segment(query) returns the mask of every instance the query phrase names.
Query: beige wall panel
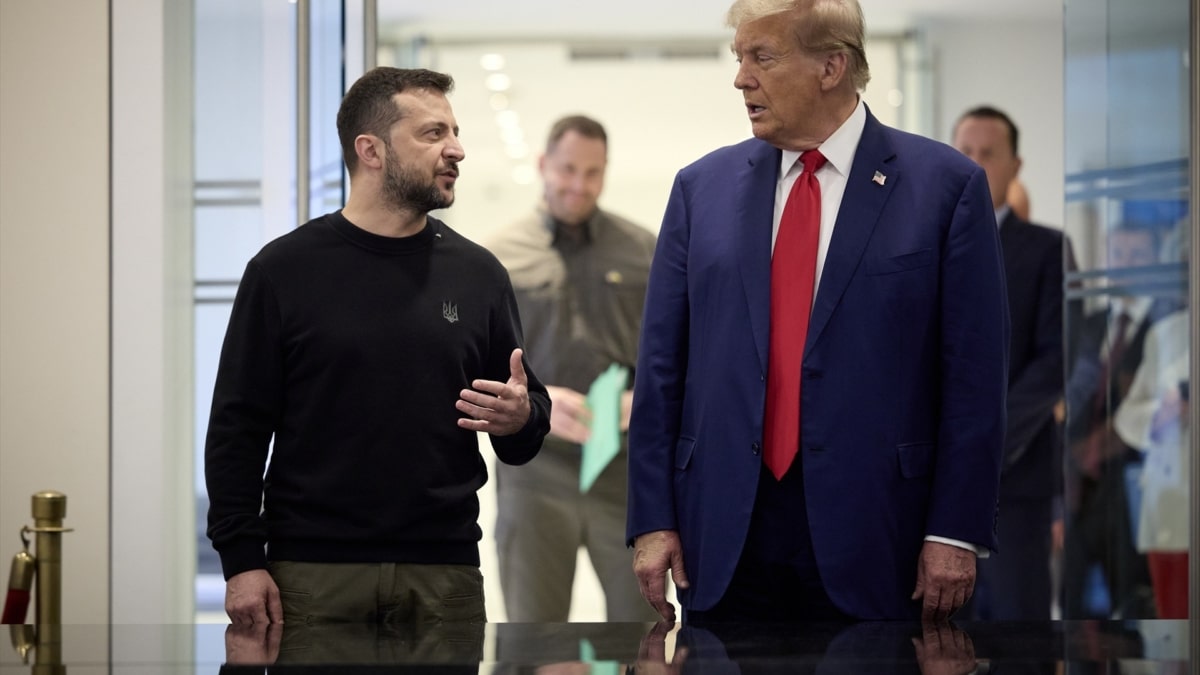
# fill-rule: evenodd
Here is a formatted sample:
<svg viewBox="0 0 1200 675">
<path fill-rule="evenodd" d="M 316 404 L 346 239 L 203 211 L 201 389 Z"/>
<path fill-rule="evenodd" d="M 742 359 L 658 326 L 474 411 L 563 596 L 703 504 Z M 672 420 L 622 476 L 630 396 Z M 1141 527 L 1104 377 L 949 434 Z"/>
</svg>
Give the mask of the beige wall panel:
<svg viewBox="0 0 1200 675">
<path fill-rule="evenodd" d="M 68 623 L 103 623 L 108 620 L 109 500 L 109 50 L 108 1 L 74 0 L 69 3 L 32 0 L 0 0 L 0 481 L 0 560 L 6 561 L 19 547 L 18 530 L 31 521 L 30 496 L 40 490 L 55 489 L 68 495 L 66 525 L 76 530 L 64 536 L 64 621 Z"/>
</svg>

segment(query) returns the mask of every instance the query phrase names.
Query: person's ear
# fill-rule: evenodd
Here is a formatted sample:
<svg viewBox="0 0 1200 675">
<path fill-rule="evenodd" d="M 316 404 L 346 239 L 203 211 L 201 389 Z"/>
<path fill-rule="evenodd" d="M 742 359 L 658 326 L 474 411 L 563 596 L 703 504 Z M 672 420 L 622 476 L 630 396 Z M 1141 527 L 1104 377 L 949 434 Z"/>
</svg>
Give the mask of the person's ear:
<svg viewBox="0 0 1200 675">
<path fill-rule="evenodd" d="M 821 87 L 823 91 L 831 91 L 837 88 L 847 76 L 849 64 L 849 55 L 845 52 L 839 51 L 827 54 L 822 65 L 821 78 Z"/>
<path fill-rule="evenodd" d="M 355 149 L 360 165 L 377 170 L 382 169 L 386 161 L 386 151 L 382 140 L 376 136 L 369 134 L 360 134 L 355 139 Z"/>
</svg>

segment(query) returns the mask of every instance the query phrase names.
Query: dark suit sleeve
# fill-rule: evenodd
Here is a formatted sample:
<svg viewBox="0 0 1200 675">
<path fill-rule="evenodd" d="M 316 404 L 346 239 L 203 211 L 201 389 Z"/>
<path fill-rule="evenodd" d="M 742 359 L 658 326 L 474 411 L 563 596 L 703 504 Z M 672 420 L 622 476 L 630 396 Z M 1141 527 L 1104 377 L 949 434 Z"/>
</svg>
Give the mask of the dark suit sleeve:
<svg viewBox="0 0 1200 675">
<path fill-rule="evenodd" d="M 943 244 L 941 291 L 941 376 L 939 438 L 935 472 L 925 534 L 955 539 L 996 550 L 995 525 L 1004 434 L 1010 324 L 998 233 L 984 172 L 975 168 L 958 199 Z"/>
<path fill-rule="evenodd" d="M 1033 343 L 1032 356 L 1019 371 L 1012 374 L 1008 392 L 1008 416 L 1004 458 L 1004 467 L 1011 466 L 1020 458 L 1034 436 L 1044 428 L 1053 415 L 1053 407 L 1063 394 L 1063 271 L 1061 238 L 1057 238 L 1049 245 L 1044 245 L 1036 252 L 1039 256 L 1036 280 L 1022 280 L 1020 287 L 1028 296 L 1020 301 L 1036 304 L 1036 317 L 1031 336 L 1014 336 L 1014 339 L 1030 339 Z M 1011 280 L 1008 287 L 1011 291 L 1019 286 Z M 1009 297 L 1010 302 L 1019 302 L 1015 297 Z"/>
<path fill-rule="evenodd" d="M 648 283 L 634 388 L 635 405 L 632 412 L 629 434 L 629 478 L 627 524 L 627 539 L 630 543 L 638 536 L 652 531 L 677 529 L 674 511 L 674 450 L 680 427 L 687 367 L 689 310 L 687 257 L 689 244 L 688 211 L 683 181 L 678 175 L 672 190 L 657 244 Z"/>
</svg>

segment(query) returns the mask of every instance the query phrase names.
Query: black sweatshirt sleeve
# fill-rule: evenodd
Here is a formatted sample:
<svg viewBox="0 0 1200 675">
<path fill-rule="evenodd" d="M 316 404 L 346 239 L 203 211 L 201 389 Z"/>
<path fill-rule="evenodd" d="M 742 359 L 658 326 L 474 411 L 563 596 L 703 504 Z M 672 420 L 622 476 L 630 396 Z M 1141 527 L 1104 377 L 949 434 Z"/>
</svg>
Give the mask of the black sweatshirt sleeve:
<svg viewBox="0 0 1200 675">
<path fill-rule="evenodd" d="M 205 477 L 210 502 L 207 533 L 220 557 L 225 579 L 247 570 L 265 568 L 266 527 L 261 515 L 265 469 L 271 437 L 278 425 L 282 409 L 282 353 L 280 343 L 280 313 L 270 281 L 256 261 L 252 259 L 246 269 L 235 298 L 218 366 L 205 450 Z"/>
<path fill-rule="evenodd" d="M 530 417 L 524 427 L 516 433 L 508 436 L 488 435 L 497 457 L 506 464 L 519 465 L 527 463 L 537 455 L 550 428 L 550 400 L 545 387 L 530 367 L 529 359 L 523 356 L 522 360 L 528 380 L 528 393 L 530 404 Z M 503 382 L 509 379 L 508 363 L 512 350 L 518 347 L 524 349 L 523 333 L 514 292 L 505 272 L 503 290 L 493 313 L 490 344 L 492 348 L 488 360 L 493 373 L 488 377 Z"/>
</svg>

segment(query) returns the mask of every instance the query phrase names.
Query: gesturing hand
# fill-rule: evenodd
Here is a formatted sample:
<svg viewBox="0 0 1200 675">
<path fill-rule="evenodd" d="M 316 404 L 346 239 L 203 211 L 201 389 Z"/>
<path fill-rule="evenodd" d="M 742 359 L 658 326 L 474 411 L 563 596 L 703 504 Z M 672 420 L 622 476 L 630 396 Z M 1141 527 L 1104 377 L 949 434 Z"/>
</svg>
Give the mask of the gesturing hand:
<svg viewBox="0 0 1200 675">
<path fill-rule="evenodd" d="M 528 379 L 523 366 L 521 349 L 515 349 L 510 357 L 510 378 L 504 383 L 496 381 L 477 379 L 472 382 L 473 389 L 463 389 L 460 393 L 460 399 L 456 403 L 456 409 L 470 417 L 458 419 L 458 427 L 499 436 L 511 435 L 522 429 L 529 419 L 531 411 L 527 387 Z"/>
</svg>

